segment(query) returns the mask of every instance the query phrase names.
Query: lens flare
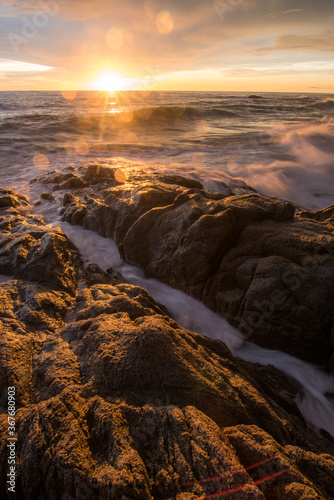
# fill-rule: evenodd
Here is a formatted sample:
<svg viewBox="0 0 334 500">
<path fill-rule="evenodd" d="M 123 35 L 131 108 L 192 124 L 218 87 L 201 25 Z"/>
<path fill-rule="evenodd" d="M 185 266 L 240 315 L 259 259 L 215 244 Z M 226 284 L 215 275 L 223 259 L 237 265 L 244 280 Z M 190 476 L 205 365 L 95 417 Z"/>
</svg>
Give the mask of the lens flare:
<svg viewBox="0 0 334 500">
<path fill-rule="evenodd" d="M 67 140 L 64 144 L 64 148 L 66 152 L 69 156 L 73 156 L 74 155 L 74 151 L 73 144 L 71 140 Z"/>
<path fill-rule="evenodd" d="M 88 154 L 90 148 L 86 140 L 84 139 L 80 139 L 75 143 L 74 148 L 77 154 L 84 156 L 84 155 Z"/>
<path fill-rule="evenodd" d="M 156 17 L 159 9 L 155 8 L 157 7 L 154 1 L 150 0 L 146 0 L 144 3 L 144 8 L 146 16 L 151 20 L 154 20 Z"/>
<path fill-rule="evenodd" d="M 272 461 L 280 457 L 285 453 L 283 451 L 269 458 L 266 458 L 260 461 L 253 464 L 234 471 L 230 471 L 218 476 L 208 478 L 179 484 L 179 486 L 184 486 L 194 484 L 207 482 L 214 481 L 230 476 L 244 472 L 246 470 L 250 470 L 264 464 Z"/>
<path fill-rule="evenodd" d="M 123 40 L 123 47 L 128 47 L 133 45 L 134 37 L 132 32 L 128 29 L 123 29 L 122 28 L 121 33 Z"/>
<path fill-rule="evenodd" d="M 122 33 L 119 29 L 115 28 L 110 28 L 112 29 L 109 29 L 106 35 L 106 40 L 108 44 L 111 49 L 116 51 L 121 49 L 123 45 L 123 37 Z"/>
<path fill-rule="evenodd" d="M 201 120 L 197 122 L 196 127 L 196 131 L 199 135 L 203 135 L 209 132 L 210 128 L 209 124 L 205 120 Z"/>
<path fill-rule="evenodd" d="M 135 133 L 131 132 L 125 128 L 124 128 L 120 130 L 119 129 L 118 138 L 118 142 L 121 143 L 133 143 L 138 142 L 138 139 Z"/>
<path fill-rule="evenodd" d="M 173 19 L 171 15 L 168 11 L 163 11 L 158 14 L 156 24 L 157 22 L 157 28 L 160 33 L 166 35 L 171 33 L 174 27 Z"/>
<path fill-rule="evenodd" d="M 125 111 L 120 114 L 120 120 L 124 123 L 130 123 L 133 119 L 133 111 L 129 109 Z"/>
<path fill-rule="evenodd" d="M 114 176 L 115 174 L 115 178 L 119 183 L 123 183 L 126 182 L 127 178 L 126 175 L 123 170 L 119 168 L 119 169 L 116 170 Z"/>
<path fill-rule="evenodd" d="M 102 153 L 106 152 L 108 148 L 106 144 L 100 143 L 95 143 L 93 148 L 95 152 Z"/>
<path fill-rule="evenodd" d="M 46 155 L 42 154 L 36 154 L 33 159 L 34 165 L 38 168 L 43 169 L 48 167 L 50 163 L 48 158 Z"/>
<path fill-rule="evenodd" d="M 283 470 L 269 475 L 261 479 L 255 480 L 253 481 L 240 486 L 225 490 L 212 494 L 202 497 L 198 500 L 204 500 L 218 497 L 231 494 L 231 493 L 239 491 L 245 489 L 249 486 L 252 486 L 263 483 L 272 479 L 290 470 L 290 468 L 287 468 Z"/>
<path fill-rule="evenodd" d="M 66 141 L 70 139 L 69 138 L 65 133 L 61 132 L 60 132 L 55 135 L 55 137 L 56 141 L 59 147 L 63 147 Z"/>
<path fill-rule="evenodd" d="M 76 99 L 77 95 L 77 91 L 73 90 L 64 90 L 62 91 L 61 92 L 62 96 L 67 100 L 72 100 Z"/>
</svg>

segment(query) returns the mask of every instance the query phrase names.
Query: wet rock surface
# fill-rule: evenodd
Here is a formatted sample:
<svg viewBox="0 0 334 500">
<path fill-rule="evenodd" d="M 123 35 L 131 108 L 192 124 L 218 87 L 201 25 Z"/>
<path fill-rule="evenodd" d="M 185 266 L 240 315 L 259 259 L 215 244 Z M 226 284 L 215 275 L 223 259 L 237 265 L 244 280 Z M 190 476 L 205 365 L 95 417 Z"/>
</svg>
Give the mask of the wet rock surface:
<svg viewBox="0 0 334 500">
<path fill-rule="evenodd" d="M 72 252 L 75 248 L 64 234 L 60 228 L 51 229 L 45 225 L 43 220 L 30 214 L 19 213 L 16 209 L 6 207 L 0 210 L 0 273 L 17 278 L 40 283 L 74 293 L 77 283 L 77 277 Z"/>
<path fill-rule="evenodd" d="M 266 498 L 270 499 L 295 498 L 334 499 L 334 440 L 325 432 L 314 432 L 305 422 L 294 400 L 299 389 L 276 369 L 237 360 L 222 342 L 194 334 L 180 327 L 173 319 L 165 307 L 158 303 L 142 288 L 125 283 L 121 276 L 109 269 L 106 273 L 93 264 L 84 264 L 71 245 L 67 242 L 78 285 L 64 286 L 56 280 L 46 285 L 40 278 L 13 280 L 0 284 L 0 462 L 0 498 L 10 498 L 6 491 L 6 475 L 8 471 L 8 444 L 7 387 L 16 386 L 16 499 L 106 499 L 191 500 L 228 492 L 233 499 Z M 35 220 L 34 224 L 43 230 L 32 229 L 32 216 L 12 213 L 10 208 L 4 208 L 0 216 L 14 218 L 6 228 L 11 238 L 23 236 L 22 225 L 26 225 L 36 243 L 53 230 Z M 46 265 L 42 254 L 38 260 L 40 269 Z"/>
<path fill-rule="evenodd" d="M 28 200 L 24 195 L 16 193 L 13 190 L 0 187 L 0 208 L 15 207 L 26 207 L 30 205 L 29 201 Z"/>
<path fill-rule="evenodd" d="M 330 340 L 331 332 L 334 325 L 334 260 L 333 207 L 317 212 L 305 212 L 295 215 L 295 208 L 289 203 L 252 193 L 238 196 L 230 196 L 205 190 L 198 181 L 170 175 L 148 174 L 131 169 L 119 176 L 117 169 L 92 165 L 80 172 L 83 182 L 89 180 L 85 188 L 73 190 L 63 197 L 63 219 L 73 224 L 79 224 L 100 234 L 114 239 L 124 260 L 143 268 L 146 274 L 159 279 L 195 297 L 220 314 L 257 344 L 269 348 L 281 350 L 316 364 L 329 366 L 333 350 Z M 51 173 L 44 182 L 55 183 L 54 178 Z"/>
</svg>

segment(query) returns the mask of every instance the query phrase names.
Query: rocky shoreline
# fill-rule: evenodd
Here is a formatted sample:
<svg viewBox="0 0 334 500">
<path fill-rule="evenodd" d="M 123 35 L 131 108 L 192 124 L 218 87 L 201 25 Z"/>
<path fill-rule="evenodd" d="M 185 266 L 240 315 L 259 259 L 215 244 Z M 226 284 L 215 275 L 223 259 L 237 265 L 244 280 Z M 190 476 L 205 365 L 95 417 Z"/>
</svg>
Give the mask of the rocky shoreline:
<svg viewBox="0 0 334 500">
<path fill-rule="evenodd" d="M 238 360 L 222 342 L 192 333 L 179 326 L 166 309 L 141 288 L 127 283 L 117 272 L 84 262 L 79 251 L 60 228 L 50 228 L 41 217 L 34 215 L 28 199 L 10 190 L 0 191 L 0 272 L 13 278 L 0 284 L 1 302 L 0 370 L 1 392 L 1 498 L 13 498 L 6 493 L 7 457 L 7 387 L 16 387 L 16 498 L 35 499 L 198 499 L 229 491 L 231 498 L 306 499 L 334 499 L 334 439 L 329 433 L 309 428 L 294 400 L 300 389 L 278 370 Z M 188 293 L 224 317 L 259 345 L 284 351 L 334 371 L 333 358 L 334 208 L 295 215 L 295 206 L 252 193 L 236 196 L 205 191 L 199 182 L 177 176 L 150 175 L 130 169 L 126 172 L 93 164 L 85 169 L 50 173 L 38 180 L 50 188 L 41 196 L 45 203 L 53 203 L 54 197 L 62 197 L 62 219 L 115 239 L 124 260 L 142 267 L 146 273 Z"/>
<path fill-rule="evenodd" d="M 115 169 L 93 165 L 79 172 L 52 173 L 41 180 L 52 185 L 53 191 L 71 188 L 71 192 L 63 197 L 62 219 L 73 224 L 79 224 L 115 241 L 124 260 L 143 269 L 148 276 L 154 277 L 200 300 L 212 310 L 220 314 L 256 344 L 272 349 L 278 349 L 315 364 L 329 366 L 334 370 L 334 339 L 332 331 L 334 322 L 334 206 L 317 212 L 300 212 L 296 216 L 293 204 L 251 193 L 236 196 L 232 193 L 224 194 L 207 191 L 198 181 L 177 176 L 147 174 L 129 169 L 126 174 Z"/>
</svg>

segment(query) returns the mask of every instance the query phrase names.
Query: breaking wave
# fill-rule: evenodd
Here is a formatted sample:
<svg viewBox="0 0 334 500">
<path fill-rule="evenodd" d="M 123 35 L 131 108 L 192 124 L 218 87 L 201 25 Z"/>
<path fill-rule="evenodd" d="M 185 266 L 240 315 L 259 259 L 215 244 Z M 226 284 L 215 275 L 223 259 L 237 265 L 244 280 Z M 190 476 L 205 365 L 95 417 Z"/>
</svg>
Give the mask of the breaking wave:
<svg viewBox="0 0 334 500">
<path fill-rule="evenodd" d="M 274 129 L 271 134 L 272 142 L 268 147 L 267 158 L 259 162 L 253 162 L 248 165 L 241 165 L 233 164 L 229 166 L 228 172 L 235 177 L 239 177 L 261 194 L 277 197 L 291 201 L 302 207 L 310 209 L 320 209 L 334 203 L 334 118 L 328 116 L 317 122 L 288 126 L 278 129 Z"/>
</svg>

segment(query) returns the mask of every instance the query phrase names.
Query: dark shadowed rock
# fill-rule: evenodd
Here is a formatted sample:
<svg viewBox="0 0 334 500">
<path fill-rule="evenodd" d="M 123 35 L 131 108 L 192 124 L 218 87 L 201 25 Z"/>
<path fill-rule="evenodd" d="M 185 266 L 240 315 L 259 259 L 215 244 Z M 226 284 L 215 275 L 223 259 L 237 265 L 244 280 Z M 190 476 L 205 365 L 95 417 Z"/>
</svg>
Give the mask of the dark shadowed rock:
<svg viewBox="0 0 334 500">
<path fill-rule="evenodd" d="M 56 184 L 53 188 L 54 191 L 59 190 L 63 190 L 77 188 L 84 186 L 84 183 L 81 178 L 73 174 L 70 175 L 72 176 L 68 178 L 59 184 Z"/>
<path fill-rule="evenodd" d="M 110 268 L 105 272 L 99 268 L 96 264 L 91 263 L 84 268 L 84 278 L 88 286 L 91 286 L 95 284 L 111 284 L 115 285 L 117 284 L 124 283 L 125 281 L 121 274 L 114 270 L 115 269 Z"/>
<path fill-rule="evenodd" d="M 30 205 L 29 201 L 24 195 L 16 193 L 13 190 L 0 187 L 0 209 L 2 208 L 13 207 L 25 207 Z"/>
<path fill-rule="evenodd" d="M 300 212 L 299 217 L 299 218 L 304 219 L 309 219 L 324 223 L 325 227 L 333 234 L 334 234 L 334 205 L 332 205 L 324 209 L 316 211 L 304 211 Z"/>
<path fill-rule="evenodd" d="M 334 249 L 334 238 L 326 231 L 315 224 L 292 221 L 281 227 L 276 223 L 253 224 L 246 227 L 239 237 L 238 244 L 223 257 L 214 277 L 207 282 L 203 294 L 203 299 L 212 309 L 217 310 L 255 342 L 269 348 L 282 350 L 317 364 L 327 364 L 332 351 L 330 340 L 330 332 L 334 322 L 334 317 L 330 306 L 334 301 L 334 260 L 329 248 Z"/>
<path fill-rule="evenodd" d="M 0 196 L 0 207 L 14 207 L 18 204 L 18 200 L 14 196 L 10 195 L 2 195 L 4 196 Z"/>
<path fill-rule="evenodd" d="M 42 194 L 41 192 L 40 198 L 44 200 L 51 201 L 49 202 L 53 202 L 55 201 L 55 197 L 50 193 L 43 192 Z"/>
<path fill-rule="evenodd" d="M 203 187 L 202 183 L 194 179 L 188 178 L 182 177 L 184 176 L 174 175 L 159 175 L 158 173 L 157 177 L 158 181 L 163 182 L 161 183 L 168 184 L 177 185 L 188 188 L 194 188 L 203 189 Z"/>
</svg>

